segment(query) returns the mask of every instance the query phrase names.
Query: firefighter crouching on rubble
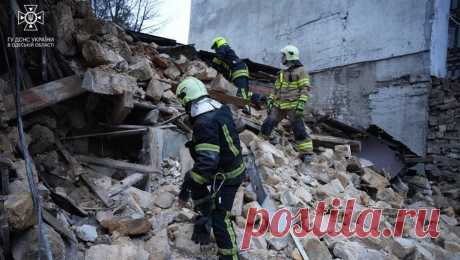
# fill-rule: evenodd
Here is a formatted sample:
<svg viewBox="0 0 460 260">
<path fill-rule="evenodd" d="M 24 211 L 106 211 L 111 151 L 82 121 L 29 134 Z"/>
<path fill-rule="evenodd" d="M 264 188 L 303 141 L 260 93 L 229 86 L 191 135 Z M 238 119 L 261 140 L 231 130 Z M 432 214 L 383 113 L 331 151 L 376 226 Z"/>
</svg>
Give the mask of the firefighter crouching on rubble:
<svg viewBox="0 0 460 260">
<path fill-rule="evenodd" d="M 250 108 L 249 104 L 253 95 L 249 90 L 249 71 L 247 65 L 238 57 L 233 49 L 229 45 L 225 38 L 221 37 L 218 37 L 214 39 L 211 49 L 215 50 L 217 57 L 214 57 L 212 61 L 212 66 L 220 73 L 229 81 L 233 83 L 238 89 L 237 96 L 241 97 L 245 99 L 247 103 L 243 110 L 243 113 L 250 114 Z M 258 97 L 257 94 L 254 98 Z"/>
<path fill-rule="evenodd" d="M 210 230 L 212 226 L 218 249 L 219 259 L 238 259 L 238 251 L 235 233 L 230 218 L 230 213 L 236 193 L 244 177 L 246 169 L 243 161 L 239 137 L 237 133 L 230 108 L 209 97 L 204 84 L 199 80 L 193 77 L 188 77 L 179 84 L 176 90 L 176 94 L 184 106 L 191 119 L 193 127 L 193 139 L 187 145 L 194 160 L 194 165 L 191 171 L 186 173 L 179 197 L 179 205 L 183 207 L 191 195 L 195 208 L 201 215 L 196 219 L 192 238 L 197 244 L 205 245 L 210 243 Z M 211 188 L 209 192 L 208 185 Z"/>
<path fill-rule="evenodd" d="M 310 82 L 309 77 L 304 67 L 300 61 L 300 56 L 298 48 L 289 44 L 281 50 L 282 58 L 282 62 L 287 68 L 280 71 L 278 78 L 275 83 L 274 90 L 269 97 L 267 101 L 268 115 L 262 126 L 261 131 L 262 136 L 266 139 L 270 139 L 272 131 L 281 120 L 287 116 L 289 119 L 294 135 L 298 152 L 301 159 L 307 163 L 311 161 L 313 152 L 313 144 L 305 129 L 304 122 L 304 107 L 309 98 Z"/>
</svg>

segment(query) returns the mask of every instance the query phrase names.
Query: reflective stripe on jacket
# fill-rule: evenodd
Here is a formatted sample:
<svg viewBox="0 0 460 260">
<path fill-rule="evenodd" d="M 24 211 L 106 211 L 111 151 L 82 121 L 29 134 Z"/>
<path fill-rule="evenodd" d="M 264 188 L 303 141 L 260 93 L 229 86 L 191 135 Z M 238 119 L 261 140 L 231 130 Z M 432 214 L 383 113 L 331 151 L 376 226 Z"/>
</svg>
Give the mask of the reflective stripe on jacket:
<svg viewBox="0 0 460 260">
<path fill-rule="evenodd" d="M 247 65 L 242 61 L 240 59 L 236 54 L 233 49 L 231 49 L 229 45 L 224 45 L 216 49 L 216 53 L 217 57 L 214 57 L 212 61 L 214 68 L 224 75 L 225 78 L 230 81 L 234 81 L 236 78 L 244 76 L 249 77 L 249 71 Z"/>
<path fill-rule="evenodd" d="M 194 118 L 193 129 L 193 138 L 191 147 L 191 154 L 195 162 L 191 174 L 192 179 L 199 184 L 209 183 L 217 173 L 221 173 L 225 175 L 226 179 L 231 179 L 237 177 L 243 173 L 246 169 L 242 159 L 242 155 L 239 137 L 233 120 L 231 110 L 224 104 L 221 108 L 205 113 Z M 216 177 L 221 178 L 221 174 Z"/>
<path fill-rule="evenodd" d="M 298 101 L 308 101 L 309 97 L 310 79 L 303 66 L 295 66 L 288 69 L 280 71 L 277 81 L 276 80 L 274 90 L 270 97 L 274 100 L 273 104 L 277 107 L 281 109 L 294 109 L 297 105 Z"/>
</svg>

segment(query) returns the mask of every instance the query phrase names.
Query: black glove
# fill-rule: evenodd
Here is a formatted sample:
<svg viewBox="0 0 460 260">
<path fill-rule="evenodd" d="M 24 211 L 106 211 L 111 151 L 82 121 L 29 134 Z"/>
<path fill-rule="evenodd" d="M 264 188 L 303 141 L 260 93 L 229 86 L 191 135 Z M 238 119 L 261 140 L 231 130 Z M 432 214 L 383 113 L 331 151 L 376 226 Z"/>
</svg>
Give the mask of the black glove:
<svg viewBox="0 0 460 260">
<path fill-rule="evenodd" d="M 210 244 L 210 234 L 211 226 L 210 219 L 207 217 L 202 216 L 198 216 L 196 220 L 195 221 L 194 228 L 191 240 L 198 244 L 202 245 L 206 245 Z"/>
<path fill-rule="evenodd" d="M 304 113 L 305 105 L 306 102 L 301 100 L 299 100 L 296 106 L 295 111 L 297 116 L 303 117 Z"/>
<path fill-rule="evenodd" d="M 190 183 L 192 180 L 190 175 L 190 171 L 186 173 L 184 177 L 183 183 L 182 183 L 179 195 L 179 199 L 185 202 L 187 202 L 190 198 L 190 189 L 191 183 Z"/>
</svg>

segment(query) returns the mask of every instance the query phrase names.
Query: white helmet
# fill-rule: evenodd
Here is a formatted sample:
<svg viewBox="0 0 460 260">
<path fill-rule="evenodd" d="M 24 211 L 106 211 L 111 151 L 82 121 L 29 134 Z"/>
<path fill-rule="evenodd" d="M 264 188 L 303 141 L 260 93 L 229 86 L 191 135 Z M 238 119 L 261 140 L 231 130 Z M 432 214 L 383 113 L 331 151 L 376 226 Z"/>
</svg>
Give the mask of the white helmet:
<svg viewBox="0 0 460 260">
<path fill-rule="evenodd" d="M 204 96 L 207 96 L 208 94 L 207 90 L 203 82 L 202 82 L 196 78 L 192 76 L 188 77 L 179 84 L 176 90 L 176 95 L 184 106 L 188 104 L 188 103 L 197 99 Z"/>
<path fill-rule="evenodd" d="M 285 56 L 286 61 L 292 61 L 299 60 L 300 58 L 300 53 L 298 48 L 292 45 L 288 45 L 281 49 L 281 53 Z"/>
</svg>

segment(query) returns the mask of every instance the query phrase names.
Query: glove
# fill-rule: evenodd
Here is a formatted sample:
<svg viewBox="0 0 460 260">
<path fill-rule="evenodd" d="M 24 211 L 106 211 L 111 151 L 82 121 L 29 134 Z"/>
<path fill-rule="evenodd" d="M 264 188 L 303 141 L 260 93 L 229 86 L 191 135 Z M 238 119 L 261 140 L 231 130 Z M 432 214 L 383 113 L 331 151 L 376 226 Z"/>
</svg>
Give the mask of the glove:
<svg viewBox="0 0 460 260">
<path fill-rule="evenodd" d="M 203 245 L 207 245 L 210 244 L 210 231 L 211 227 L 209 218 L 204 216 L 198 216 L 196 220 L 195 221 L 193 233 L 191 239 L 193 241 L 197 244 Z"/>
<path fill-rule="evenodd" d="M 186 202 L 190 199 L 190 182 L 191 180 L 190 171 L 185 174 L 183 182 L 178 196 L 181 201 Z"/>
<path fill-rule="evenodd" d="M 268 100 L 267 98 L 267 110 L 270 115 L 271 110 L 272 110 L 274 103 L 273 99 L 269 98 Z"/>
<path fill-rule="evenodd" d="M 301 101 L 299 100 L 295 109 L 297 117 L 298 116 L 302 116 L 304 115 L 305 101 Z"/>
</svg>

